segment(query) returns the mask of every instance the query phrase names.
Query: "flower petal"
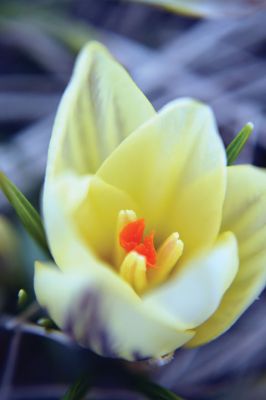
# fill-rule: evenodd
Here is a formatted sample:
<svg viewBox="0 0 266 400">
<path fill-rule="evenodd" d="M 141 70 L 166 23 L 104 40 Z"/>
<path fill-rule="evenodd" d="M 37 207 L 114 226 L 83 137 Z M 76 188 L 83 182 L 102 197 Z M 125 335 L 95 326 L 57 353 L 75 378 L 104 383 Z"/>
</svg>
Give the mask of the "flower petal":
<svg viewBox="0 0 266 400">
<path fill-rule="evenodd" d="M 225 188 L 225 152 L 217 130 L 213 115 L 210 109 L 206 106 L 190 99 L 182 99 L 172 103 L 162 110 L 159 114 L 142 126 L 125 140 L 109 157 L 103 164 L 97 173 L 106 182 L 128 193 L 141 209 L 146 220 L 149 230 L 155 229 L 155 237 L 157 245 L 161 243 L 173 232 L 179 232 L 181 240 L 185 243 L 185 254 L 191 253 L 200 248 L 212 245 L 216 238 L 220 227 Z"/>
<path fill-rule="evenodd" d="M 72 78 L 62 98 L 56 118 L 49 150 L 48 170 L 57 173 L 66 169 L 74 170 L 78 173 L 94 173 L 103 161 L 117 146 L 123 139 L 144 122 L 154 115 L 155 111 L 146 98 L 133 82 L 123 67 L 115 61 L 106 49 L 98 43 L 91 43 L 84 48 L 78 58 Z"/>
<path fill-rule="evenodd" d="M 222 229 L 229 229 L 236 235 L 239 246 L 239 252 L 240 264 L 238 273 L 232 285 L 226 293 L 219 308 L 213 316 L 197 329 L 197 333 L 189 344 L 192 347 L 206 343 L 215 338 L 231 327 L 239 317 L 259 295 L 265 286 L 266 280 L 266 174 L 264 170 L 249 166 L 233 166 L 228 168 L 228 185 L 224 209 L 224 215 Z"/>
<path fill-rule="evenodd" d="M 96 262 L 95 256 L 84 245 L 72 218 L 73 210 L 79 207 L 87 196 L 89 186 L 91 178 L 90 176 L 77 176 L 69 173 L 61 176 L 48 184 L 46 179 L 43 196 L 43 216 L 46 233 L 51 252 L 56 262 L 60 268 L 65 269 L 71 268 L 74 263 L 79 260 L 80 265 L 94 271 L 93 267 Z"/>
<path fill-rule="evenodd" d="M 238 267 L 238 252 L 236 239 L 232 233 L 228 232 L 221 235 L 213 249 L 206 254 L 198 256 L 194 260 L 190 260 L 171 280 L 151 293 L 144 297 L 144 302 L 153 303 L 175 318 L 179 324 L 182 323 L 184 329 L 189 329 L 194 328 L 209 318 L 215 311 L 219 305 L 223 296 L 235 277 Z"/>
<path fill-rule="evenodd" d="M 61 268 L 67 268 L 68 265 L 73 265 L 73 260 L 81 259 L 77 251 L 82 251 L 80 241 L 85 246 L 88 252 L 92 252 L 92 256 L 99 257 L 109 263 L 114 264 L 116 240 L 116 226 L 118 215 L 121 209 L 133 209 L 137 210 L 137 206 L 131 200 L 128 195 L 117 189 L 107 184 L 96 176 L 80 176 L 69 172 L 61 175 L 48 185 L 44 193 L 44 217 L 46 232 L 52 253 L 56 261 Z"/>
<path fill-rule="evenodd" d="M 160 314 L 150 307 L 143 305 L 141 300 L 134 292 L 130 286 L 126 284 L 114 273 L 110 269 L 104 280 L 88 275 L 78 274 L 73 268 L 72 272 L 62 273 L 53 265 L 37 263 L 35 274 L 35 289 L 38 301 L 46 308 L 56 323 L 82 345 L 90 348 L 100 354 L 111 357 L 119 357 L 131 360 L 149 357 L 159 357 L 168 353 L 181 346 L 193 336 L 193 332 L 180 332 L 174 324 L 162 313 Z"/>
<path fill-rule="evenodd" d="M 73 222 L 81 234 L 83 239 L 89 248 L 93 249 L 97 256 L 113 265 L 115 264 L 115 255 L 117 240 L 117 220 L 120 211 L 126 209 L 133 209 L 138 213 L 138 208 L 126 193 L 106 183 L 102 180 L 95 176 L 94 175 L 91 179 L 87 195 L 81 205 L 75 209 L 72 216 Z"/>
<path fill-rule="evenodd" d="M 57 115 L 50 144 L 43 199 L 43 211 L 46 230 L 52 253 L 58 264 L 65 267 L 66 263 L 72 265 L 72 256 L 68 259 L 69 253 L 77 254 L 76 245 L 78 237 L 77 232 L 87 239 L 93 250 L 99 253 L 99 248 L 104 249 L 104 254 L 98 253 L 106 258 L 110 255 L 110 249 L 114 242 L 110 228 L 120 209 L 119 203 L 123 209 L 133 207 L 127 195 L 90 176 L 115 147 L 132 131 L 145 121 L 155 114 L 152 106 L 133 82 L 124 69 L 115 61 L 104 47 L 96 43 L 92 43 L 85 47 L 79 57 L 70 83 L 62 99 Z M 77 227 L 73 222 L 73 212 L 79 208 L 79 212 L 75 214 Z M 98 242 L 100 236 L 105 242 L 105 246 Z M 84 205 L 87 200 L 87 209 Z"/>
</svg>

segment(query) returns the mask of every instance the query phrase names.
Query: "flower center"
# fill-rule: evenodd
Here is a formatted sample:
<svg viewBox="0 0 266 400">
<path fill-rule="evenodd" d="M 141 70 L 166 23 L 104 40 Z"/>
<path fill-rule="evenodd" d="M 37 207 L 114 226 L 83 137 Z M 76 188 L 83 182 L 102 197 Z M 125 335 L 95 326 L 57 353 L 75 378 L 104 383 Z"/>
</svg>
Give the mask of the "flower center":
<svg viewBox="0 0 266 400">
<path fill-rule="evenodd" d="M 124 227 L 120 233 L 119 238 L 120 244 L 128 254 L 130 251 L 134 251 L 146 258 L 146 263 L 148 268 L 154 267 L 156 263 L 157 254 L 154 245 L 154 232 L 152 232 L 147 236 L 143 240 L 143 236 L 145 227 L 145 223 L 144 219 L 139 219 L 129 223 Z"/>
<path fill-rule="evenodd" d="M 114 259 L 116 265 L 119 271 L 120 276 L 130 284 L 139 295 L 146 290 L 159 284 L 167 279 L 176 266 L 179 259 L 182 256 L 184 245 L 177 232 L 173 232 L 161 245 L 156 251 L 154 244 L 154 234 L 153 230 L 149 235 L 144 236 L 145 224 L 144 218 L 138 219 L 133 210 L 120 210 L 117 222 L 117 232 Z"/>
</svg>

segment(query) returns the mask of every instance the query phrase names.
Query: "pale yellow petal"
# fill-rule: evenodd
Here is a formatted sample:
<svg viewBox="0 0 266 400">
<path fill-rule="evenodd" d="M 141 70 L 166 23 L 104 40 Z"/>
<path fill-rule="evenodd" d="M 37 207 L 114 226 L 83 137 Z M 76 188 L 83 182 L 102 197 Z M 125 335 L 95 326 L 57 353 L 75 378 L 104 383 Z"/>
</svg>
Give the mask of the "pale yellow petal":
<svg viewBox="0 0 266 400">
<path fill-rule="evenodd" d="M 232 285 L 226 293 L 220 306 L 216 312 L 211 318 L 198 328 L 195 336 L 188 346 L 197 346 L 212 340 L 221 334 L 229 328 L 259 295 L 264 288 L 266 283 L 266 172 L 257 168 L 249 166 L 234 166 L 228 168 L 228 185 L 225 203 L 222 229 L 229 229 L 234 232 L 238 240 L 240 264 L 238 273 Z"/>
<path fill-rule="evenodd" d="M 92 249 L 97 256 L 114 266 L 115 264 L 117 241 L 117 220 L 120 211 L 126 209 L 133 209 L 137 212 L 138 208 L 127 194 L 120 190 L 106 183 L 102 180 L 95 176 L 91 178 L 91 180 L 87 195 L 84 199 L 83 203 L 78 207 L 76 209 L 72 216 L 74 223 L 88 247 Z"/>
<path fill-rule="evenodd" d="M 154 109 L 123 68 L 109 53 L 102 45 L 93 42 L 84 47 L 77 60 L 71 80 L 62 98 L 56 118 L 49 150 L 48 165 L 48 173 L 56 174 L 65 169 L 73 170 L 77 173 L 94 173 L 104 160 L 117 146 L 120 142 L 139 126 L 155 114 Z"/>
<path fill-rule="evenodd" d="M 102 162 L 119 143 L 136 128 L 155 113 L 149 102 L 133 82 L 125 70 L 112 57 L 104 47 L 96 43 L 92 43 L 85 47 L 78 58 L 72 78 L 60 104 L 55 123 L 49 148 L 48 161 L 45 181 L 43 201 L 43 211 L 46 230 L 52 253 L 58 263 L 62 266 L 68 257 L 70 252 L 78 253 L 70 247 L 79 247 L 78 241 L 80 236 L 94 252 L 110 262 L 111 250 L 114 246 L 114 235 L 113 224 L 121 208 L 134 208 L 128 196 L 91 176 Z M 79 210 L 74 216 L 73 210 Z M 71 260 L 65 263 L 72 264 Z"/>
<path fill-rule="evenodd" d="M 190 261 L 172 279 L 149 294 L 142 299 L 149 304 L 154 304 L 168 313 L 187 329 L 195 328 L 209 318 L 217 309 L 225 292 L 231 284 L 236 275 L 238 267 L 238 252 L 236 239 L 232 233 L 228 232 L 221 235 L 214 247 L 207 254 L 201 255 Z"/>
<path fill-rule="evenodd" d="M 43 196 L 43 216 L 46 234 L 51 252 L 58 265 L 63 269 L 68 269 L 79 260 L 79 265 L 93 272 L 95 271 L 96 259 L 93 253 L 87 249 L 76 227 L 72 217 L 73 211 L 81 205 L 87 195 L 90 182 L 92 178 L 88 176 L 82 177 L 78 177 L 72 174 L 66 174 L 58 178 L 52 183 L 45 185 Z"/>
<path fill-rule="evenodd" d="M 37 263 L 35 277 L 35 290 L 39 303 L 47 309 L 49 313 L 56 323 L 82 345 L 90 348 L 99 354 L 111 357 L 118 357 L 130 360 L 149 357 L 159 357 L 172 351 L 181 346 L 193 336 L 193 332 L 180 332 L 176 325 L 162 313 L 158 313 L 152 308 L 142 304 L 141 299 L 137 296 L 129 285 L 122 283 L 121 279 L 110 270 L 104 279 L 90 275 L 78 274 L 73 268 L 71 273 L 61 273 L 55 266 Z"/>
<path fill-rule="evenodd" d="M 75 248 L 80 248 L 81 244 L 77 243 L 81 241 L 91 255 L 98 257 L 110 264 L 114 263 L 117 235 L 116 227 L 118 215 L 121 209 L 138 209 L 128 196 L 118 189 L 107 184 L 95 176 L 79 176 L 72 173 L 66 173 L 59 176 L 45 188 L 44 195 L 44 219 L 46 231 L 52 253 L 56 261 L 60 267 L 65 268 L 68 264 L 73 265 L 73 252 L 79 260 L 78 252 Z"/>
<path fill-rule="evenodd" d="M 190 99 L 181 99 L 170 104 L 151 120 L 142 126 L 125 140 L 107 159 L 97 173 L 105 181 L 128 193 L 133 200 L 137 203 L 142 211 L 139 217 L 146 217 L 147 230 L 155 229 L 155 240 L 157 245 L 162 243 L 172 232 L 179 232 L 180 238 L 185 243 L 185 253 L 191 253 L 200 248 L 212 245 L 216 238 L 220 227 L 225 188 L 225 154 L 212 112 L 207 106 Z"/>
</svg>

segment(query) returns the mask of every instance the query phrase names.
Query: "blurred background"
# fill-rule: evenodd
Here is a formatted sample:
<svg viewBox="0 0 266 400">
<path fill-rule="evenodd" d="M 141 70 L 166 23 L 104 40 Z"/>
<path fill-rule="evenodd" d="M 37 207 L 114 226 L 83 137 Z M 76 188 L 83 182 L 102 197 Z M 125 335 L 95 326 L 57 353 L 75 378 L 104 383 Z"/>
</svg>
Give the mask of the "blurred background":
<svg viewBox="0 0 266 400">
<path fill-rule="evenodd" d="M 152 5 L 160 1 L 94 0 L 0 0 L 0 168 L 31 200 L 38 208 L 41 186 L 43 181 L 47 150 L 54 117 L 58 103 L 70 76 L 75 58 L 80 48 L 89 40 L 96 39 L 102 41 L 126 68 L 157 109 L 169 101 L 181 96 L 193 96 L 213 106 L 224 142 L 226 146 L 247 121 L 252 121 L 255 126 L 254 132 L 238 160 L 266 168 L 266 1 L 244 0 L 229 1 L 211 0 L 187 1 L 194 16 L 186 15 L 188 10 L 182 10 L 182 15 Z M 34 260 L 43 256 L 22 229 L 2 194 L 0 204 L 0 400 L 58 400 L 74 380 L 85 370 L 97 373 L 96 386 L 87 399 L 145 399 L 136 394 L 127 392 L 127 370 L 143 370 L 156 382 L 167 387 L 186 399 L 217 399 L 266 400 L 266 297 L 264 293 L 230 331 L 214 342 L 199 349 L 177 351 L 174 360 L 162 368 L 142 363 L 131 365 L 98 357 L 86 350 L 73 346 L 65 336 L 50 334 L 40 327 L 34 328 L 26 322 L 27 316 L 17 304 L 18 290 L 22 287 L 28 291 L 28 303 L 33 299 L 32 278 Z M 38 310 L 32 308 L 28 317 L 38 318 Z M 16 324 L 20 317 L 22 325 Z M 175 0 L 164 3 L 174 4 Z"/>
</svg>

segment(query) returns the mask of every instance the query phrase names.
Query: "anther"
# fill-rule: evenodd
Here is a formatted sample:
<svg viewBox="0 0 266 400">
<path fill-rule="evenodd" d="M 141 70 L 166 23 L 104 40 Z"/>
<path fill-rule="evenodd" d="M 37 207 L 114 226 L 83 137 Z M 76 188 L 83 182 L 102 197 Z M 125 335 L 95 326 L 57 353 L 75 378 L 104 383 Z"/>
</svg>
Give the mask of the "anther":
<svg viewBox="0 0 266 400">
<path fill-rule="evenodd" d="M 147 284 L 146 271 L 146 260 L 144 256 L 140 255 L 134 251 L 131 251 L 124 259 L 123 263 L 121 264 L 120 271 L 120 275 L 134 288 L 137 293 L 141 293 L 145 288 Z"/>
<path fill-rule="evenodd" d="M 184 243 L 179 239 L 179 235 L 176 231 L 169 236 L 161 246 L 157 253 L 157 260 L 156 269 L 150 270 L 148 271 L 149 277 L 149 281 L 153 287 L 154 286 L 160 283 L 166 279 L 175 267 L 178 261 L 182 255 L 184 247 Z"/>
</svg>

